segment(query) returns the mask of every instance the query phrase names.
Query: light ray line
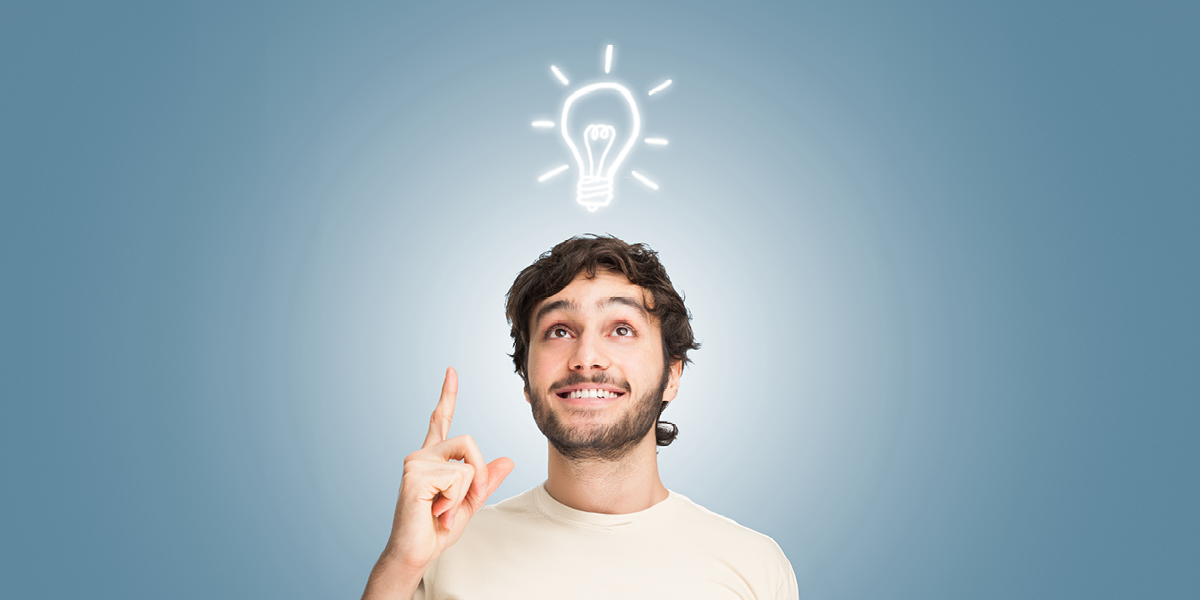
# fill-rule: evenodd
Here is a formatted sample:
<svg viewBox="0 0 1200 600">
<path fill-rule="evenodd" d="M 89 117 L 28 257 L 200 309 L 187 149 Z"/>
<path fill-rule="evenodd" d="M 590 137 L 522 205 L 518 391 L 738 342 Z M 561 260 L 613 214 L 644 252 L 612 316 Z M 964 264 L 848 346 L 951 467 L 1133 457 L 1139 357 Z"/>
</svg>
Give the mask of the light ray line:
<svg viewBox="0 0 1200 600">
<path fill-rule="evenodd" d="M 568 169 L 570 166 L 565 164 L 558 167 L 539 176 L 538 181 L 542 182 Z"/>
<path fill-rule="evenodd" d="M 659 188 L 658 184 L 655 183 L 644 176 L 635 171 L 631 171 L 632 175 L 644 184 L 654 190 L 658 190 Z"/>
<path fill-rule="evenodd" d="M 669 79 L 663 83 L 651 90 L 650 90 L 648 95 L 653 95 L 658 92 L 668 87 L 673 81 Z"/>
<path fill-rule="evenodd" d="M 569 85 L 569 81 L 563 74 L 556 66 L 552 65 L 551 70 L 553 73 L 560 81 L 564 85 Z"/>
<path fill-rule="evenodd" d="M 533 127 L 546 128 L 553 128 L 555 125 L 553 121 L 543 120 L 538 121 L 534 121 L 532 124 Z"/>
<path fill-rule="evenodd" d="M 661 138 L 645 138 L 645 143 L 653 145 L 668 145 L 668 140 Z"/>
<path fill-rule="evenodd" d="M 606 74 L 610 73 L 612 61 L 613 49 L 613 45 L 608 45 L 606 50 L 605 67 L 605 72 Z"/>
</svg>

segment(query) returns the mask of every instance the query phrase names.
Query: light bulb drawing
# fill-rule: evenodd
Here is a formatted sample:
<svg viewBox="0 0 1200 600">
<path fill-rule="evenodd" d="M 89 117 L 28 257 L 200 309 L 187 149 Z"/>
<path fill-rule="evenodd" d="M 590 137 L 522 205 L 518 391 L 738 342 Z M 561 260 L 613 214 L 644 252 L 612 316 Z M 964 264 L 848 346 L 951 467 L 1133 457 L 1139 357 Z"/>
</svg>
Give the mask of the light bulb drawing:
<svg viewBox="0 0 1200 600">
<path fill-rule="evenodd" d="M 612 81 L 602 81 L 584 85 L 570 94 L 564 102 L 558 123 L 544 119 L 533 121 L 533 128 L 549 129 L 557 126 L 573 158 L 579 174 L 576 186 L 576 201 L 590 212 L 609 205 L 614 196 L 614 180 L 642 134 L 642 117 L 635 96 L 625 85 Z M 614 95 L 628 112 L 627 124 L 619 127 L 610 123 L 590 122 L 593 118 L 584 118 L 582 126 L 578 122 L 576 111 L 580 99 Z M 563 164 L 538 176 L 538 182 L 544 182 L 569 169 L 570 165 Z M 659 185 L 643 174 L 632 170 L 630 175 L 651 190 L 659 190 Z M 613 46 L 608 44 L 604 56 L 604 74 L 610 74 L 613 64 Z M 565 86 L 570 84 L 557 65 L 551 65 L 550 70 L 556 79 Z M 667 140 L 660 137 L 643 139 L 644 143 L 654 146 L 667 146 Z M 671 84 L 670 79 L 648 91 L 647 96 L 653 96 Z"/>
<path fill-rule="evenodd" d="M 583 161 L 579 160 L 581 176 L 578 185 L 578 199 L 592 210 L 594 206 L 606 205 L 612 199 L 612 172 L 606 168 L 606 161 L 616 138 L 616 129 L 609 125 L 592 124 L 586 128 L 583 139 L 587 152 L 587 167 L 585 171 Z"/>
<path fill-rule="evenodd" d="M 580 174 L 577 186 L 577 202 L 583 205 L 591 212 L 609 204 L 613 197 L 613 178 L 638 139 L 641 128 L 641 118 L 632 94 L 622 85 L 610 82 L 603 82 L 584 86 L 570 95 L 564 104 L 560 122 L 561 132 L 577 163 Z M 632 117 L 631 131 L 621 134 L 625 139 L 616 155 L 610 159 L 609 155 L 618 137 L 615 126 L 605 124 L 587 124 L 580 139 L 573 139 L 570 116 L 572 109 L 578 99 L 601 90 L 612 90 L 618 93 L 628 104 Z M 586 160 L 579 148 L 581 141 L 586 150 Z M 602 145 L 603 153 L 597 152 Z"/>
</svg>

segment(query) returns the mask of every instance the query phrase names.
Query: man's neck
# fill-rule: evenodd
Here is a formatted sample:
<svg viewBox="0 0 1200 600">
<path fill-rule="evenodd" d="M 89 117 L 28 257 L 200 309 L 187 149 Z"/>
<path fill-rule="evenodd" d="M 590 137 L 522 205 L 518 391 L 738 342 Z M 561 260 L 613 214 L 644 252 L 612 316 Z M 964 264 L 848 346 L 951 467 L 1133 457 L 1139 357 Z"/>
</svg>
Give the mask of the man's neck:
<svg viewBox="0 0 1200 600">
<path fill-rule="evenodd" d="M 661 482 L 657 467 L 657 446 L 653 433 L 622 458 L 612 461 L 567 459 L 549 444 L 549 464 L 546 491 L 559 503 L 580 511 L 607 514 L 627 514 L 647 509 L 668 497 L 668 491 Z"/>
</svg>

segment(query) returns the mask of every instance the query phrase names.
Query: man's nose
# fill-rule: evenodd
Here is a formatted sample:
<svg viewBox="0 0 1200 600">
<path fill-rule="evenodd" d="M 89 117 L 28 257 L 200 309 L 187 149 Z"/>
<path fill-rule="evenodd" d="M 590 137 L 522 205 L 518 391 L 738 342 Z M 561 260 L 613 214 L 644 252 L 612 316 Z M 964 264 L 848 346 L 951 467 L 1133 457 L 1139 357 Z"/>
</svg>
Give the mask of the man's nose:
<svg viewBox="0 0 1200 600">
<path fill-rule="evenodd" d="M 585 371 L 592 369 L 607 369 L 610 362 L 604 350 L 599 334 L 583 334 L 578 340 L 575 351 L 571 358 L 570 370 Z"/>
</svg>

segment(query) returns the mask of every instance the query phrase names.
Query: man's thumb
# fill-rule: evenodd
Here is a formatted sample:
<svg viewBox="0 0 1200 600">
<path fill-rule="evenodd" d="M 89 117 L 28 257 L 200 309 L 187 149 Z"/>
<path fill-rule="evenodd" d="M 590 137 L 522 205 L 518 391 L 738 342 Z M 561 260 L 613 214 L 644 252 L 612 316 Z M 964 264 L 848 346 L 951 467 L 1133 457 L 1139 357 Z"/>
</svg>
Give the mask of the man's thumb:
<svg viewBox="0 0 1200 600">
<path fill-rule="evenodd" d="M 488 484 L 486 493 L 488 497 L 499 488 L 505 478 L 511 473 L 515 466 L 514 462 L 510 459 L 506 457 L 500 457 L 488 463 Z"/>
</svg>

